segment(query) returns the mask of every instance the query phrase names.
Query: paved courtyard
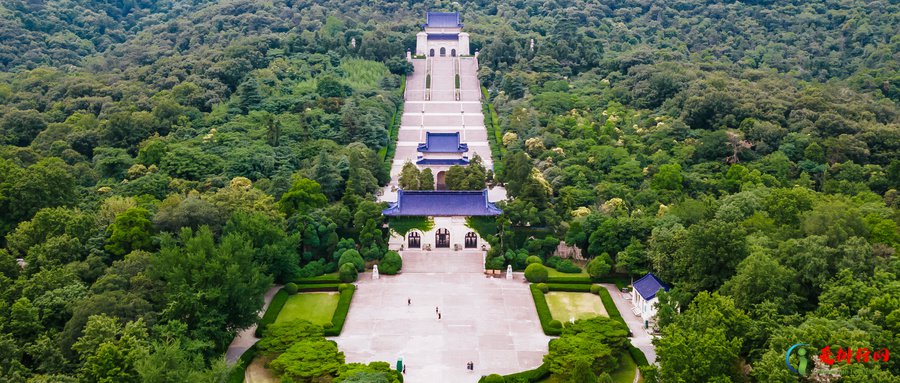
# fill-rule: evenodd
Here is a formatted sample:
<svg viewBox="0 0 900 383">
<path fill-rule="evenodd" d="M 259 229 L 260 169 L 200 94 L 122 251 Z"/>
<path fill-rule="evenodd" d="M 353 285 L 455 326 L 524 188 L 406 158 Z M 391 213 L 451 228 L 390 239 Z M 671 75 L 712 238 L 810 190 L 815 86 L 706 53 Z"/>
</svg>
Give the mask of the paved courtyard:
<svg viewBox="0 0 900 383">
<path fill-rule="evenodd" d="M 480 376 L 492 373 L 506 374 L 539 367 L 551 338 L 543 334 L 528 286 L 520 273 L 513 280 L 486 278 L 482 273 L 482 252 L 431 251 L 427 252 L 403 252 L 403 274 L 395 276 L 385 276 L 373 281 L 369 273 L 362 274 L 341 336 L 334 338 L 349 362 L 389 361 L 393 366 L 401 356 L 407 366 L 406 383 L 455 383 L 476 382 Z M 469 360 L 475 363 L 475 373 L 466 371 L 466 364 Z M 443 319 L 437 319 L 434 307 L 439 307 Z M 407 298 L 411 299 L 411 305 L 407 305 Z"/>
</svg>

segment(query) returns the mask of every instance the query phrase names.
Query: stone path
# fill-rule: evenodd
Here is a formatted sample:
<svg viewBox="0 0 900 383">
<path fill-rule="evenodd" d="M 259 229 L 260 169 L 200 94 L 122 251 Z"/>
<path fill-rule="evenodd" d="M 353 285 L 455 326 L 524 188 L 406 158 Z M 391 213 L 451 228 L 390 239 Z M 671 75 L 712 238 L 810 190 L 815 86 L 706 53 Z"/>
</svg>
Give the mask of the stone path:
<svg viewBox="0 0 900 383">
<path fill-rule="evenodd" d="M 634 335 L 631 339 L 631 343 L 644 353 L 650 364 L 655 364 L 656 356 L 655 347 L 652 343 L 653 338 L 643 327 L 643 321 L 639 316 L 635 316 L 632 312 L 632 305 L 630 300 L 624 298 L 620 290 L 614 284 L 602 284 L 609 292 L 616 306 L 626 323 L 628 327 Z"/>
<path fill-rule="evenodd" d="M 513 280 L 486 278 L 482 273 L 482 252 L 425 251 L 419 252 L 404 252 L 403 274 L 372 280 L 369 273 L 361 274 L 356 293 L 341 335 L 335 339 L 348 362 L 388 361 L 393 366 L 401 356 L 407 366 L 406 383 L 456 383 L 477 382 L 480 376 L 494 373 L 507 374 L 535 368 L 541 364 L 551 338 L 543 334 L 528 286 L 518 272 Z M 475 363 L 475 372 L 466 371 L 466 364 L 469 360 Z M 440 308 L 442 319 L 438 320 L 435 311 L 436 306 Z M 407 298 L 413 303 L 407 306 Z"/>
<path fill-rule="evenodd" d="M 226 361 L 231 364 L 237 361 L 244 353 L 248 349 L 254 345 L 259 339 L 255 337 L 255 332 L 257 327 L 255 324 L 250 327 L 239 332 L 229 347 L 226 352 Z M 265 313 L 274 295 L 281 289 L 282 285 L 274 285 L 264 294 L 264 304 L 259 314 L 260 318 Z"/>
<path fill-rule="evenodd" d="M 460 132 L 461 138 L 470 148 L 469 157 L 479 154 L 488 170 L 493 168 L 492 158 L 482 111 L 480 84 L 477 77 L 478 62 L 476 57 L 434 57 L 427 59 L 431 64 L 431 85 L 430 100 L 426 100 L 426 59 L 416 59 L 412 60 L 415 71 L 408 76 L 404 107 L 399 130 L 397 146 L 391 169 L 391 183 L 383 188 L 379 196 L 380 201 L 395 202 L 399 175 L 404 164 L 408 161 L 415 162 L 418 154 L 416 150 L 419 143 L 425 142 L 425 132 Z M 506 199 L 506 191 L 501 187 L 494 187 L 489 192 L 489 201 L 494 202 Z M 457 60 L 459 64 L 460 84 L 460 100 L 456 101 L 455 77 Z"/>
</svg>

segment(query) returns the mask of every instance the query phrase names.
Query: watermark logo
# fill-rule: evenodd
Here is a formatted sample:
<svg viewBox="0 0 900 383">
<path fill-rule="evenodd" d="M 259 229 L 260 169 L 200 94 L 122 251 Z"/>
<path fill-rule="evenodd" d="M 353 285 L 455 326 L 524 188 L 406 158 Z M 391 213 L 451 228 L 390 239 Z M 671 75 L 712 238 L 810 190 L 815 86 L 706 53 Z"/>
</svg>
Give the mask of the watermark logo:
<svg viewBox="0 0 900 383">
<path fill-rule="evenodd" d="M 808 374 L 808 369 L 809 361 L 806 355 L 808 351 L 803 347 L 809 345 L 806 343 L 798 343 L 791 346 L 787 351 L 785 355 L 785 362 L 789 370 L 798 375 L 805 376 Z M 798 357 L 799 361 L 796 369 L 791 363 L 790 358 L 795 352 Z"/>
<path fill-rule="evenodd" d="M 889 362 L 890 353 L 888 349 L 872 350 L 868 348 L 862 347 L 856 349 L 839 347 L 838 345 L 836 352 L 832 352 L 832 346 L 826 346 L 820 349 L 818 357 L 813 359 L 808 356 L 808 350 L 804 347 L 810 345 L 806 343 L 797 343 L 788 348 L 785 354 L 785 363 L 788 369 L 793 373 L 800 376 L 814 376 L 834 378 L 840 376 L 840 370 L 830 369 L 828 367 L 833 366 L 837 363 L 841 362 L 845 364 L 877 362 Z M 797 362 L 796 365 L 791 362 L 791 357 L 795 354 Z"/>
</svg>

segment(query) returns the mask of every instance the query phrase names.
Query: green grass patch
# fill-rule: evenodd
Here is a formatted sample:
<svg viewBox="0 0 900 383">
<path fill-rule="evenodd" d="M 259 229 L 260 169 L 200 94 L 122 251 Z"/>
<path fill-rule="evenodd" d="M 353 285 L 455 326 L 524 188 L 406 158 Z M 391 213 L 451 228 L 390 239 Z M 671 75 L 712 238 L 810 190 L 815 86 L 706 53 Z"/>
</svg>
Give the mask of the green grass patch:
<svg viewBox="0 0 900 383">
<path fill-rule="evenodd" d="M 599 316 L 608 316 L 600 298 L 595 294 L 579 292 L 572 292 L 552 291 L 544 295 L 547 302 L 553 318 L 562 322 L 567 322 L 573 319 L 584 319 Z"/>
<path fill-rule="evenodd" d="M 389 75 L 388 69 L 383 63 L 367 60 L 351 58 L 347 58 L 342 61 L 339 68 L 344 72 L 343 82 L 357 91 L 373 90 L 377 90 L 380 82 L 384 77 Z"/>
<path fill-rule="evenodd" d="M 324 325 L 331 322 L 339 300 L 339 295 L 334 292 L 318 292 L 314 293 L 308 293 L 296 294 L 288 298 L 282 309 L 276 319 L 275 323 L 294 320 L 306 320 L 312 323 L 320 325 Z"/>
</svg>

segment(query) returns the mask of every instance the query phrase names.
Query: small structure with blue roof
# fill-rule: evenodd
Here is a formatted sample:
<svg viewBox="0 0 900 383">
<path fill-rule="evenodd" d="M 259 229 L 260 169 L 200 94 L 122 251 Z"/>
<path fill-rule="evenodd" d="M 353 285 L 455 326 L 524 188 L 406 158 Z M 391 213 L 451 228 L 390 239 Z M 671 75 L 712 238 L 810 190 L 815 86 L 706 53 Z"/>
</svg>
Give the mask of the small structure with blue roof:
<svg viewBox="0 0 900 383">
<path fill-rule="evenodd" d="M 424 30 L 417 34 L 416 55 L 420 56 L 437 57 L 447 57 L 466 56 L 470 54 L 469 45 L 469 34 L 461 31 L 463 26 L 459 12 L 426 12 L 426 21 L 422 26 Z"/>
<path fill-rule="evenodd" d="M 632 301 L 634 308 L 634 313 L 642 318 L 647 323 L 652 320 L 656 316 L 658 299 L 657 294 L 659 290 L 669 291 L 669 286 L 663 282 L 656 276 L 652 272 L 633 282 L 632 287 Z"/>
</svg>

